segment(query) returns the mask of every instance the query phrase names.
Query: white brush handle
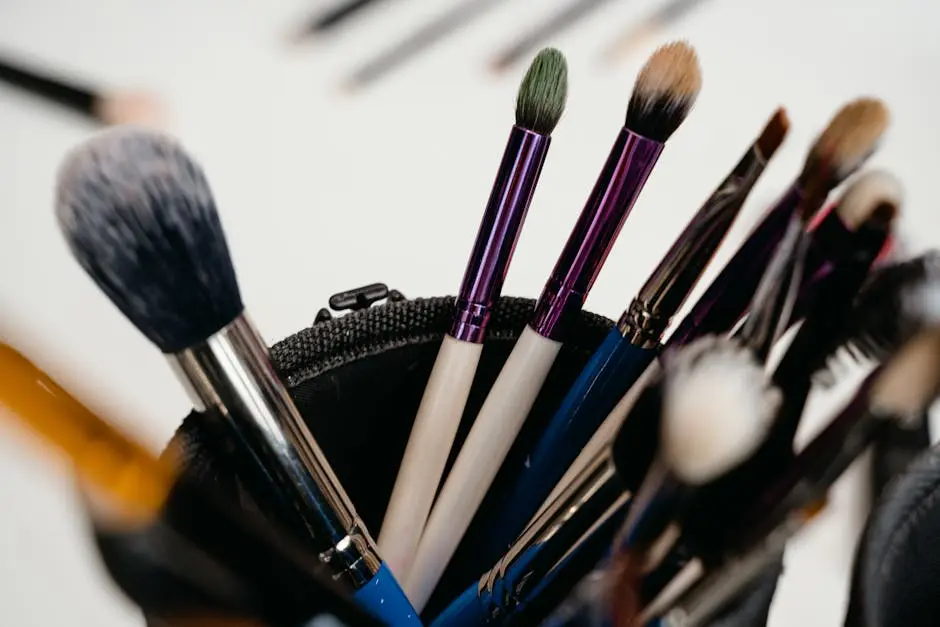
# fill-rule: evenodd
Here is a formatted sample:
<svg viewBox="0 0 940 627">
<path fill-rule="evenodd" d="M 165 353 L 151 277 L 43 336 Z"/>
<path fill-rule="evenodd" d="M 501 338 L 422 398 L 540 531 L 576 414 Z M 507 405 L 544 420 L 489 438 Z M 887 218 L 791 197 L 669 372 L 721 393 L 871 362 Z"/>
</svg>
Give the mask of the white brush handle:
<svg viewBox="0 0 940 627">
<path fill-rule="evenodd" d="M 446 335 L 439 351 L 419 407 L 383 522 L 378 540 L 379 553 L 399 581 L 405 580 L 448 458 L 474 378 L 482 350 L 482 344 L 461 341 Z"/>
<path fill-rule="evenodd" d="M 404 590 L 419 613 L 426 604 L 504 460 L 525 420 L 560 349 L 561 343 L 543 337 L 526 326 L 487 397 L 481 409 L 435 504 L 420 541 L 410 573 L 405 581 Z"/>
<path fill-rule="evenodd" d="M 634 384 L 621 399 L 579 454 L 536 513 L 532 520 L 539 516 L 546 507 L 555 500 L 558 496 L 595 457 L 600 450 L 610 444 L 632 408 L 640 394 L 661 370 L 660 360 L 655 358 Z"/>
</svg>

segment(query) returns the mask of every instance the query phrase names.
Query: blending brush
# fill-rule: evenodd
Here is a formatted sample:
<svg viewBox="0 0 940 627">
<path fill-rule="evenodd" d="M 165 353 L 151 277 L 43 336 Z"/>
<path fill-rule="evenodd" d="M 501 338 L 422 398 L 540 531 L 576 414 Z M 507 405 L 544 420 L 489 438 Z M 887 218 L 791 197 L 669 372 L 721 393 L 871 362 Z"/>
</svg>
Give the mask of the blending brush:
<svg viewBox="0 0 940 627">
<path fill-rule="evenodd" d="M 176 141 L 163 135 L 134 128 L 119 128 L 103 132 L 80 145 L 66 159 L 59 172 L 55 207 L 59 225 L 76 260 L 126 317 L 166 355 L 197 408 L 215 407 L 225 418 L 246 456 L 255 461 L 260 479 L 254 487 L 276 493 L 300 540 L 309 543 L 336 576 L 355 592 L 355 599 L 393 625 L 419 622 L 387 566 L 382 561 L 369 534 L 275 371 L 265 344 L 245 313 L 228 249 L 211 191 L 202 170 Z"/>
<path fill-rule="evenodd" d="M 436 16 L 413 33 L 384 50 L 360 66 L 347 78 L 345 84 L 352 89 L 363 87 L 378 80 L 424 50 L 432 46 L 442 39 L 465 25 L 473 19 L 503 0 L 464 0 L 440 15 Z"/>
<path fill-rule="evenodd" d="M 595 611 L 598 604 L 609 607 L 618 624 L 630 624 L 624 616 L 638 613 L 639 599 L 635 588 L 650 551 L 666 550 L 682 531 L 676 517 L 683 509 L 683 501 L 751 456 L 764 440 L 781 400 L 780 392 L 768 382 L 759 360 L 736 340 L 708 336 L 667 357 L 671 373 L 664 381 L 658 455 L 633 499 L 627 519 L 614 539 L 612 555 L 599 568 L 608 576 L 607 587 L 580 585 L 559 610 L 559 616 Z M 585 583 L 597 577 L 598 573 L 589 575 Z M 581 595 L 583 591 L 593 592 L 588 596 Z"/>
<path fill-rule="evenodd" d="M 656 356 L 663 335 L 673 316 L 683 304 L 736 218 L 748 195 L 786 135 L 789 124 L 784 109 L 779 109 L 769 120 L 761 134 L 688 224 L 584 368 L 526 458 L 525 465 L 514 472 L 515 484 L 498 519 L 486 525 L 491 555 L 487 561 L 493 561 L 510 546 L 603 420 Z"/>
<path fill-rule="evenodd" d="M 504 71 L 524 57 L 533 49 L 548 39 L 556 36 L 561 32 L 589 15 L 591 11 L 600 7 L 610 0 L 572 0 L 570 4 L 566 6 L 543 22 L 538 24 L 497 55 L 491 63 L 491 68 L 498 72 Z"/>
<path fill-rule="evenodd" d="M 543 510 L 498 563 L 476 583 L 467 589 L 433 624 L 442 627 L 453 625 L 460 627 L 501 622 L 537 603 L 548 603 L 565 591 L 552 588 L 563 580 L 572 585 L 592 569 L 611 547 L 611 542 L 622 515 L 631 502 L 631 491 L 641 479 L 634 471 L 637 444 L 630 433 L 622 431 L 608 448 L 602 451 L 550 506 Z M 678 403 L 687 405 L 687 400 L 664 397 L 683 390 L 665 383 L 675 377 L 685 380 L 695 373 L 727 392 L 728 402 L 737 407 L 747 407 L 749 399 L 765 390 L 762 372 L 757 368 L 760 385 L 742 386 L 739 378 L 743 373 L 748 383 L 756 380 L 751 375 L 753 359 L 749 353 L 735 348 L 734 341 L 720 338 L 704 338 L 686 349 L 687 357 L 667 360 L 660 384 L 648 388 L 643 401 L 637 405 L 644 415 L 630 417 L 652 423 L 654 427 L 644 442 L 641 453 L 652 457 L 658 438 L 659 412 Z M 724 449 L 734 459 L 733 444 L 721 448 L 714 438 L 715 446 L 703 455 L 700 463 L 690 462 L 701 475 L 720 470 L 722 462 L 713 460 Z M 746 446 L 748 438 L 744 435 L 748 428 L 757 433 L 756 418 L 749 414 L 749 421 L 724 430 L 725 435 L 741 435 L 739 445 Z M 573 557 L 588 549 L 594 559 L 577 559 L 578 568 L 570 567 Z M 771 405 L 775 402 L 771 392 L 767 399 Z M 737 393 L 746 394 L 741 398 L 731 398 Z"/>
<path fill-rule="evenodd" d="M 259 611 L 266 624 L 279 627 L 292 627 L 331 614 L 349 626 L 373 626 L 379 623 L 354 605 L 314 556 L 290 538 L 276 533 L 271 524 L 211 492 L 188 481 L 177 466 L 175 454 L 156 459 L 148 450 L 90 411 L 46 374 L 9 345 L 0 343 L 0 406 L 9 410 L 5 415 L 15 419 L 70 460 L 86 495 L 92 496 L 99 516 L 106 506 L 113 534 L 119 526 L 128 532 L 164 524 L 161 514 L 170 499 L 179 505 L 179 509 L 186 512 L 186 523 L 174 528 L 190 545 L 198 548 L 202 565 L 209 559 L 228 573 L 223 579 L 231 586 L 233 576 L 257 599 L 249 603 Z M 187 576 L 196 576 L 196 569 L 191 569 Z"/>
<path fill-rule="evenodd" d="M 739 529 L 734 522 L 756 493 L 772 482 L 792 459 L 793 438 L 815 373 L 825 368 L 829 358 L 862 334 L 858 329 L 846 328 L 845 320 L 851 317 L 850 309 L 860 286 L 888 236 L 900 202 L 900 187 L 896 179 L 883 172 L 870 172 L 859 178 L 844 194 L 841 203 L 857 203 L 868 208 L 858 210 L 870 216 L 858 229 L 851 254 L 839 261 L 823 283 L 820 298 L 801 326 L 773 374 L 773 383 L 783 393 L 783 402 L 766 439 L 754 455 L 737 469 L 708 489 L 688 511 L 687 543 L 693 547 L 692 553 L 702 554 L 706 561 L 713 561 L 711 554 L 733 540 Z M 649 581 L 664 583 L 674 578 L 691 583 L 688 578 L 689 567 L 681 566 L 690 552 L 687 546 L 673 551 L 657 568 Z M 658 583 L 646 587 L 646 595 L 656 595 Z M 663 593 L 667 598 L 674 597 L 676 586 L 670 583 L 671 592 Z M 691 563 L 701 573 L 701 562 Z M 664 602 L 660 599 L 653 605 L 660 608 Z"/>
<path fill-rule="evenodd" d="M 680 346 L 704 334 L 721 334 L 731 331 L 744 313 L 776 248 L 786 232 L 792 216 L 801 205 L 809 181 L 820 178 L 820 168 L 827 164 L 831 174 L 825 185 L 831 189 L 855 171 L 874 150 L 887 125 L 889 112 L 879 100 L 862 98 L 845 105 L 836 115 L 815 142 L 808 155 L 801 174 L 752 232 L 667 340 L 666 347 Z M 616 405 L 557 486 L 554 495 L 614 436 L 635 401 L 635 395 L 628 393 Z M 806 266 L 808 273 L 814 273 L 812 267 Z"/>
<path fill-rule="evenodd" d="M 532 321 L 525 327 L 490 391 L 440 493 L 425 528 L 404 589 L 419 611 L 426 603 L 498 471 L 526 417 L 562 345 L 564 330 L 571 317 L 579 312 L 615 240 L 667 141 L 685 119 L 700 89 L 701 80 L 697 57 L 690 45 L 678 42 L 663 46 L 653 54 L 639 74 L 627 110 L 626 122 L 535 307 Z"/>
<path fill-rule="evenodd" d="M 396 578 L 405 579 L 447 461 L 481 355 L 488 322 L 500 292 L 549 148 L 552 132 L 564 111 L 567 89 L 567 71 L 564 56 L 555 49 L 545 49 L 537 55 L 522 82 L 517 99 L 516 118 L 473 248 L 456 301 L 452 325 L 443 341 L 418 410 L 382 526 L 377 545 Z"/>
<path fill-rule="evenodd" d="M 921 417 L 940 392 L 940 313 L 937 307 L 940 300 L 929 303 L 931 324 L 912 338 L 883 366 L 870 375 L 842 412 L 793 460 L 782 477 L 771 486 L 745 517 L 740 529 L 746 531 L 739 541 L 747 548 L 727 560 L 726 566 L 716 571 L 652 625 L 659 627 L 700 627 L 736 597 L 765 567 L 782 554 L 786 540 L 802 528 L 825 503 L 828 490 L 860 454 L 893 424 L 907 425 Z"/>
<path fill-rule="evenodd" d="M 803 205 L 810 192 L 808 185 L 823 178 L 813 213 L 825 202 L 826 195 L 859 167 L 874 150 L 888 123 L 888 113 L 883 103 L 877 99 L 862 98 L 845 105 L 835 116 L 811 148 L 801 173 L 777 203 L 765 216 L 722 270 L 670 338 L 671 343 L 682 343 L 702 334 L 726 332 L 731 329 L 744 313 L 767 264 L 786 232 L 792 215 Z M 829 174 L 820 171 L 824 166 Z"/>
<path fill-rule="evenodd" d="M 152 96 L 142 93 L 102 93 L 90 87 L 50 76 L 12 60 L 0 58 L 0 81 L 40 97 L 106 125 L 134 123 L 139 124 L 159 124 L 161 117 L 158 104 Z"/>
</svg>

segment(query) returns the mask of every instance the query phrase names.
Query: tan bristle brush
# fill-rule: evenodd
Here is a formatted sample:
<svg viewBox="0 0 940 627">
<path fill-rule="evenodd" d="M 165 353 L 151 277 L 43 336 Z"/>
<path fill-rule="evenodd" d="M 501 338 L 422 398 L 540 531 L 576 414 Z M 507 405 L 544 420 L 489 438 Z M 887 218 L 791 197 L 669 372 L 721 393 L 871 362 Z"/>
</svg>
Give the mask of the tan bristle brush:
<svg viewBox="0 0 940 627">
<path fill-rule="evenodd" d="M 865 97 L 849 102 L 840 109 L 814 143 L 807 155 L 802 171 L 781 199 L 768 213 L 678 326 L 667 342 L 669 346 L 678 346 L 709 333 L 721 334 L 730 331 L 744 313 L 776 246 L 769 246 L 767 240 L 782 239 L 791 215 L 796 211 L 804 194 L 806 183 L 816 176 L 822 163 L 829 162 L 830 175 L 822 177 L 829 192 L 857 169 L 876 148 L 889 122 L 889 112 L 881 100 Z M 614 436 L 631 408 L 636 395 L 630 391 L 614 408 L 545 502 L 551 502 Z"/>
</svg>

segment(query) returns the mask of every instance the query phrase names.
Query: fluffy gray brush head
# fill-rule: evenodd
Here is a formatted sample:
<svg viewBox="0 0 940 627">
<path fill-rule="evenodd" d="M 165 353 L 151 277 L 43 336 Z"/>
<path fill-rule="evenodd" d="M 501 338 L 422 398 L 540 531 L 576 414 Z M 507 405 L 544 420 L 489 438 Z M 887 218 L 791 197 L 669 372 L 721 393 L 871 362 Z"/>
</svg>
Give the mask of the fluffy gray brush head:
<svg viewBox="0 0 940 627">
<path fill-rule="evenodd" d="M 68 153 L 58 173 L 55 206 L 58 223 L 76 260 L 130 321 L 164 353 L 174 353 L 203 341 L 238 317 L 243 308 L 234 269 L 209 185 L 202 171 L 175 140 L 157 132 L 130 127 L 119 127 L 101 132 Z"/>
<path fill-rule="evenodd" d="M 700 91 L 702 82 L 699 64 L 695 49 L 681 41 L 667 44 L 656 50 L 644 66 L 636 80 L 626 114 L 626 128 L 635 133 L 659 142 L 666 142 L 683 122 L 690 111 Z"/>
<path fill-rule="evenodd" d="M 516 107 L 516 125 L 542 135 L 550 135 L 559 121 L 565 108 L 567 96 L 567 65 L 564 55 L 555 48 L 545 48 L 538 53 L 529 68 L 519 88 Z"/>
</svg>

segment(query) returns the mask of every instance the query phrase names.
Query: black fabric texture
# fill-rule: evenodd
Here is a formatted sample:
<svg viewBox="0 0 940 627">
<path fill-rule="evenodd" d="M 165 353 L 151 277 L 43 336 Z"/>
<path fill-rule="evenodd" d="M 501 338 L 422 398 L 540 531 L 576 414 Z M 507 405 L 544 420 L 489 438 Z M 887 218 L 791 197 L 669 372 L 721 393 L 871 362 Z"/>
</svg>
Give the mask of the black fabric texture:
<svg viewBox="0 0 940 627">
<path fill-rule="evenodd" d="M 448 297 L 389 302 L 317 323 L 270 347 L 272 360 L 290 390 L 298 408 L 373 537 L 377 537 L 410 429 L 441 341 L 450 324 L 453 299 Z M 572 322 L 568 336 L 509 458 L 530 446 L 540 427 L 547 421 L 590 356 L 613 324 L 607 318 L 585 313 Z M 238 469 L 225 461 L 214 435 L 218 430 L 202 414 L 192 412 L 184 421 L 170 446 L 182 453 L 188 477 L 236 497 L 241 506 L 267 512 L 260 498 L 240 482 Z M 534 300 L 503 297 L 493 313 L 482 357 L 457 437 L 460 445 L 515 341 L 532 314 Z M 482 531 L 471 526 L 423 618 L 429 619 L 491 565 L 474 562 L 473 537 Z M 740 612 L 733 608 L 721 623 L 722 627 L 762 627 L 776 586 L 776 570 L 762 583 L 761 593 L 747 598 Z M 499 475 L 483 507 L 500 507 L 502 495 L 511 487 L 506 479 Z M 558 595 L 575 584 L 573 580 L 559 585 Z"/>
<path fill-rule="evenodd" d="M 905 472 L 888 485 L 874 509 L 866 525 L 856 555 L 848 610 L 845 623 L 847 627 L 929 627 L 940 624 L 940 508 L 940 448 L 935 447 L 923 453 Z"/>
</svg>

